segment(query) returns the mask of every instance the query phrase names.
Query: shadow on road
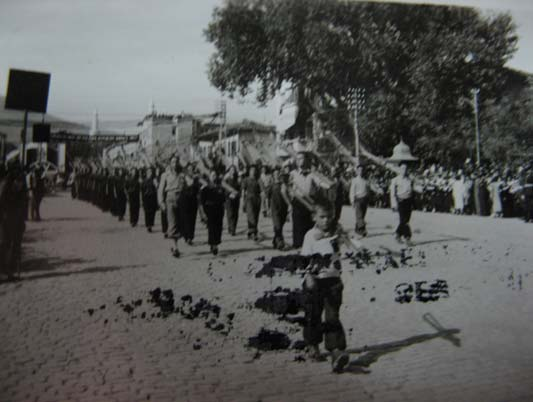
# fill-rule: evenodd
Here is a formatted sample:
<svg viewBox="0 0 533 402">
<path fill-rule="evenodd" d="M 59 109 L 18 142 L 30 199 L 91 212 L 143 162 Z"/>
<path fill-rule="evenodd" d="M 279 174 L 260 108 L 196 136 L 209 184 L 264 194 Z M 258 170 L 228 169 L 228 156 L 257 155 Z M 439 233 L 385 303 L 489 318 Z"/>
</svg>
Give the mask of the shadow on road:
<svg viewBox="0 0 533 402">
<path fill-rule="evenodd" d="M 80 258 L 75 258 L 65 259 L 54 257 L 39 257 L 37 258 L 32 258 L 24 259 L 21 263 L 21 272 L 44 271 L 49 271 L 53 270 L 74 264 L 80 264 L 92 262 L 93 260 L 88 261 Z"/>
<path fill-rule="evenodd" d="M 216 257 L 219 258 L 229 257 L 240 254 L 248 252 L 257 251 L 263 251 L 272 250 L 272 247 L 257 245 L 257 247 L 244 248 L 225 250 L 220 250 Z M 191 260 L 195 261 L 199 260 L 203 260 L 202 256 L 211 255 L 210 251 L 195 252 L 195 256 L 201 257 L 199 258 L 192 258 Z"/>
<path fill-rule="evenodd" d="M 116 266 L 100 266 L 90 267 L 85 269 L 73 271 L 54 272 L 50 272 L 28 276 L 22 276 L 20 280 L 16 280 L 15 282 L 24 282 L 42 279 L 59 277 L 63 277 L 72 275 L 85 274 L 100 273 L 104 273 L 137 268 L 143 268 L 147 266 L 146 264 L 138 264 L 140 265 Z M 11 283 L 14 281 L 0 281 L 0 284 L 7 283 Z"/>
<path fill-rule="evenodd" d="M 54 218 L 46 218 L 41 220 L 44 222 L 69 222 L 86 221 L 90 220 L 90 218 L 76 217 L 56 217 Z"/>
<path fill-rule="evenodd" d="M 345 351 L 352 354 L 364 353 L 356 359 L 350 362 L 348 366 L 344 370 L 344 372 L 355 374 L 369 374 L 371 371 L 367 369 L 371 364 L 375 363 L 380 357 L 390 353 L 396 352 L 406 347 L 438 338 L 443 338 L 448 340 L 452 340 L 457 347 L 460 347 L 460 340 L 453 335 L 460 333 L 460 329 L 444 329 L 438 332 L 429 334 L 424 334 L 410 337 L 403 340 L 358 348 L 350 349 Z"/>
</svg>

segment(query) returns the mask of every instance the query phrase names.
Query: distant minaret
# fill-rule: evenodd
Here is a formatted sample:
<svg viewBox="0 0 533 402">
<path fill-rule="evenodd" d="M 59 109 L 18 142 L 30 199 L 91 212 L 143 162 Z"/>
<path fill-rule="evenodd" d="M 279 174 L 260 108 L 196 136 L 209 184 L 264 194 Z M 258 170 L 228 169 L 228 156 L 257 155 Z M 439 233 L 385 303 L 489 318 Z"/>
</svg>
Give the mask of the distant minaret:
<svg viewBox="0 0 533 402">
<path fill-rule="evenodd" d="M 153 99 L 150 102 L 150 114 L 151 116 L 155 116 L 156 115 L 156 111 L 155 106 Z"/>
<path fill-rule="evenodd" d="M 98 112 L 96 109 L 95 111 L 90 131 L 90 135 L 93 136 L 99 132 L 99 127 Z"/>
</svg>

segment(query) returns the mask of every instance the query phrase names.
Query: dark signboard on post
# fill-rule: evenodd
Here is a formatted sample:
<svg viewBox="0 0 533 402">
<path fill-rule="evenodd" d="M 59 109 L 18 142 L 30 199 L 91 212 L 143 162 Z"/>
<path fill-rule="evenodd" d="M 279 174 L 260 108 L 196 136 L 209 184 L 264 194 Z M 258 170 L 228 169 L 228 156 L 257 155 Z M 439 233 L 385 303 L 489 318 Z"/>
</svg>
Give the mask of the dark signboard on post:
<svg viewBox="0 0 533 402">
<path fill-rule="evenodd" d="M 30 111 L 40 113 L 46 113 L 50 81 L 50 73 L 10 69 L 7 92 L 5 103 L 5 108 L 24 111 Z"/>
</svg>

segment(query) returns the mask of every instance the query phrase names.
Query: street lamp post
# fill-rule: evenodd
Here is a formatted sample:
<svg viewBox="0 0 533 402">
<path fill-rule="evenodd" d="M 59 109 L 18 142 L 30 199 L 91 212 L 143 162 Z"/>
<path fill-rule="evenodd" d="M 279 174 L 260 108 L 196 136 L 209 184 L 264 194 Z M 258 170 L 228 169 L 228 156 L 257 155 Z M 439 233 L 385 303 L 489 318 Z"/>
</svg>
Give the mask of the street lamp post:
<svg viewBox="0 0 533 402">
<path fill-rule="evenodd" d="M 355 155 L 356 163 L 359 164 L 360 160 L 360 147 L 359 136 L 358 117 L 359 111 L 363 109 L 365 100 L 364 90 L 358 87 L 355 92 L 355 101 L 353 114 L 354 128 L 354 133 Z"/>
</svg>

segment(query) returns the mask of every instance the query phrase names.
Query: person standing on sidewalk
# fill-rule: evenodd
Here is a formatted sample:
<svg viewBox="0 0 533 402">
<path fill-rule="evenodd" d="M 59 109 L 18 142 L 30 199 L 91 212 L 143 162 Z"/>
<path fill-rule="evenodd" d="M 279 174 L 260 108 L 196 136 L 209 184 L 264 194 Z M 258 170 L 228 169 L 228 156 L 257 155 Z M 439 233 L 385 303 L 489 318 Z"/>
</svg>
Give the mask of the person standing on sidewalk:
<svg viewBox="0 0 533 402">
<path fill-rule="evenodd" d="M 39 166 L 31 170 L 27 176 L 27 184 L 28 186 L 30 217 L 32 221 L 41 221 L 40 210 L 40 204 L 41 204 L 45 189 L 44 188 L 43 169 Z"/>
<path fill-rule="evenodd" d="M 167 215 L 169 227 L 168 228 L 168 237 L 174 241 L 174 247 L 171 249 L 173 257 L 180 258 L 180 253 L 178 249 L 178 240 L 182 237 L 181 230 L 181 225 L 178 212 L 180 195 L 185 185 L 185 176 L 182 172 L 182 168 L 178 156 L 173 156 L 170 162 L 171 168 L 163 176 L 158 191 L 158 198 L 161 210 L 165 210 Z"/>
<path fill-rule="evenodd" d="M 152 166 L 147 169 L 146 177 L 142 184 L 142 202 L 144 211 L 145 219 L 145 225 L 148 232 L 152 232 L 152 228 L 154 225 L 155 215 L 157 208 L 157 188 L 155 176 L 155 170 Z"/>
<path fill-rule="evenodd" d="M 14 279 L 14 274 L 20 264 L 21 252 L 21 245 L 25 228 L 25 220 L 27 216 L 28 191 L 26 179 L 24 172 L 17 159 L 9 163 L 6 176 L 2 182 L 0 193 L 0 229 L 2 229 L 2 233 L 0 233 L 0 268 L 4 270 L 9 279 Z"/>
<path fill-rule="evenodd" d="M 363 237 L 367 236 L 366 224 L 365 219 L 367 209 L 370 190 L 370 186 L 364 175 L 364 169 L 362 165 L 358 165 L 356 171 L 356 177 L 352 178 L 350 189 L 350 201 L 355 211 L 355 232 L 359 235 Z"/>
<path fill-rule="evenodd" d="M 321 356 L 319 345 L 325 337 L 325 347 L 330 353 L 333 372 L 340 372 L 349 363 L 349 355 L 345 352 L 346 346 L 345 332 L 339 316 L 340 308 L 342 304 L 343 283 L 341 277 L 341 267 L 338 241 L 333 229 L 334 225 L 334 211 L 330 202 L 326 200 L 315 202 L 313 217 L 315 225 L 305 234 L 301 251 L 301 255 L 310 257 L 310 261 L 303 285 L 305 316 L 305 321 L 303 333 L 304 340 L 308 346 L 308 354 L 311 359 L 319 360 Z M 325 318 L 322 322 L 322 315 L 325 311 Z"/>
<path fill-rule="evenodd" d="M 261 186 L 259 182 L 259 176 L 255 165 L 251 165 L 249 168 L 249 174 L 243 181 L 243 206 L 247 216 L 248 224 L 248 239 L 254 238 L 255 242 L 259 240 L 258 233 L 258 222 L 261 205 Z"/>
<path fill-rule="evenodd" d="M 393 203 L 392 208 L 398 210 L 399 216 L 399 224 L 397 228 L 395 237 L 397 241 L 401 243 L 403 238 L 409 244 L 411 240 L 412 233 L 409 225 L 413 204 L 413 183 L 407 174 L 407 164 L 401 163 L 398 175 L 391 181 L 391 202 Z"/>
</svg>

